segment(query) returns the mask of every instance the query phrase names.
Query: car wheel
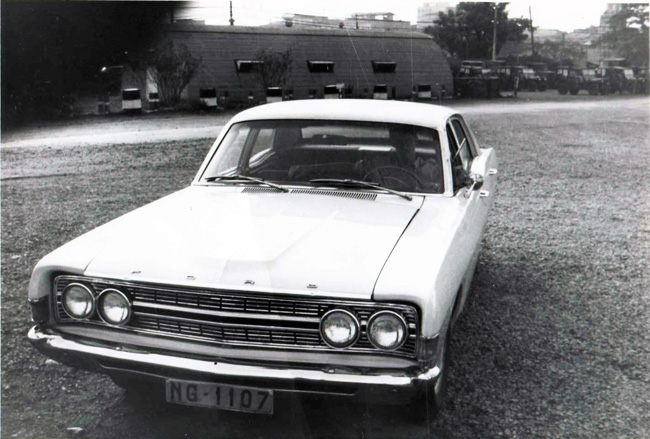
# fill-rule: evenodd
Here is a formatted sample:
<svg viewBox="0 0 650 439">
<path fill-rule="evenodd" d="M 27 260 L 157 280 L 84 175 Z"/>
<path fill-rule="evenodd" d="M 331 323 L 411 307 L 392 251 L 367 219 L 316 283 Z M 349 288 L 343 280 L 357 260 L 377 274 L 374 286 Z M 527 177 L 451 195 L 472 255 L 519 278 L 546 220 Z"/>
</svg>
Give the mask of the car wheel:
<svg viewBox="0 0 650 439">
<path fill-rule="evenodd" d="M 561 95 L 565 95 L 567 94 L 569 90 L 567 85 L 562 83 L 558 85 L 558 93 Z"/>
</svg>

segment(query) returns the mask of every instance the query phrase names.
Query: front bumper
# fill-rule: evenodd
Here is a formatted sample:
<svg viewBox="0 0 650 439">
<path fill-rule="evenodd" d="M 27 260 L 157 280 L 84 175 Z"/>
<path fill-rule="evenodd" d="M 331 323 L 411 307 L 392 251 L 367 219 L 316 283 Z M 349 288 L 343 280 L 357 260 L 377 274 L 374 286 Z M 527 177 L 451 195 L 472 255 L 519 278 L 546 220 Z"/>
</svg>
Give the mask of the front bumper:
<svg viewBox="0 0 650 439">
<path fill-rule="evenodd" d="M 110 375 L 154 381 L 163 381 L 167 379 L 181 379 L 244 385 L 273 389 L 281 392 L 326 394 L 342 396 L 353 396 L 362 394 L 366 396 L 414 397 L 433 388 L 441 373 L 438 366 L 423 371 L 398 373 L 394 371 L 383 373 L 364 374 L 338 370 L 334 368 L 318 369 L 304 369 L 293 366 L 278 367 L 240 364 L 195 358 L 182 357 L 166 353 L 151 352 L 140 348 L 118 346 L 94 340 L 90 341 L 72 339 L 36 325 L 28 333 L 29 340 L 35 348 L 47 356 L 64 364 Z"/>
</svg>

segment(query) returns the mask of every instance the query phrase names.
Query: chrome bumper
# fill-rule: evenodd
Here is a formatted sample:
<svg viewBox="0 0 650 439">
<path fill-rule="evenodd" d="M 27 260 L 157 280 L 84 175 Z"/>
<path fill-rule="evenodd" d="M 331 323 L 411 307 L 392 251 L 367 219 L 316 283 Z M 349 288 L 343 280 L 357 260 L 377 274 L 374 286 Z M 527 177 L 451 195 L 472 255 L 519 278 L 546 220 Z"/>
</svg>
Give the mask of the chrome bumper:
<svg viewBox="0 0 650 439">
<path fill-rule="evenodd" d="M 34 347 L 47 356 L 64 364 L 112 375 L 134 375 L 150 379 L 195 379 L 225 383 L 246 383 L 288 392 L 352 395 L 360 392 L 402 394 L 414 395 L 434 385 L 441 371 L 438 366 L 413 375 L 377 374 L 362 374 L 341 372 L 334 369 L 322 370 L 245 365 L 202 359 L 187 358 L 163 353 L 154 353 L 135 348 L 125 348 L 94 341 L 74 340 L 35 325 L 28 333 L 28 338 Z"/>
</svg>

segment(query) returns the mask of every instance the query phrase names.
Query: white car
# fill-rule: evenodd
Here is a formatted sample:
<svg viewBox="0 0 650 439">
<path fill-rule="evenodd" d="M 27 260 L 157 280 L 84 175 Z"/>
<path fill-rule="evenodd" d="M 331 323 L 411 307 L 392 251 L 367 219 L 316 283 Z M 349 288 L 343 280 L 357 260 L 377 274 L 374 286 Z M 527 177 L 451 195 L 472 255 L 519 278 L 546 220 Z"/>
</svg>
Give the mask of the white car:
<svg viewBox="0 0 650 439">
<path fill-rule="evenodd" d="M 264 105 L 241 112 L 226 124 L 189 187 L 109 222 L 53 251 L 37 264 L 29 284 L 29 298 L 35 325 L 28 334 L 35 348 L 59 362 L 108 374 L 117 384 L 128 388 L 148 381 L 148 388 L 164 390 L 168 402 L 267 414 L 284 409 L 276 403 L 277 392 L 300 392 L 352 396 L 364 394 L 379 403 L 414 400 L 434 414 L 441 408 L 447 374 L 447 347 L 451 330 L 468 294 L 496 186 L 497 162 L 494 150 L 481 148 L 462 116 L 449 108 L 417 103 L 365 100 L 304 100 Z"/>
</svg>

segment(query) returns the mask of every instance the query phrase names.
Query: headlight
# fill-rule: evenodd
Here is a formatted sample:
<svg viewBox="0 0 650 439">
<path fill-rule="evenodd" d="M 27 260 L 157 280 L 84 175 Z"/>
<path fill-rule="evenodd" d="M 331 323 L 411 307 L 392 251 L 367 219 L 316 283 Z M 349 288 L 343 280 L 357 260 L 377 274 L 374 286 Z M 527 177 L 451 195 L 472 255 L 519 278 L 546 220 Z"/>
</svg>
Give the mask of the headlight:
<svg viewBox="0 0 650 439">
<path fill-rule="evenodd" d="M 347 311 L 338 309 L 332 310 L 325 314 L 321 320 L 320 331 L 323 338 L 328 345 L 337 348 L 344 348 L 350 346 L 358 339 L 360 331 L 358 321 L 354 315 Z"/>
<path fill-rule="evenodd" d="M 393 350 L 402 346 L 406 339 L 407 331 L 406 324 L 403 318 L 396 313 L 389 311 L 382 311 L 375 314 L 369 319 L 368 326 L 368 335 L 369 339 L 374 346 L 380 349 L 389 350 Z"/>
<path fill-rule="evenodd" d="M 62 291 L 62 304 L 65 311 L 70 317 L 77 319 L 84 319 L 90 317 L 94 311 L 95 303 L 93 294 L 89 288 L 82 284 L 76 283 L 71 283 Z"/>
<path fill-rule="evenodd" d="M 98 298 L 98 304 L 97 306 L 100 317 L 107 323 L 113 325 L 122 325 L 126 323 L 131 316 L 131 306 L 129 300 L 121 291 L 114 289 L 106 289 L 101 292 Z"/>
</svg>

